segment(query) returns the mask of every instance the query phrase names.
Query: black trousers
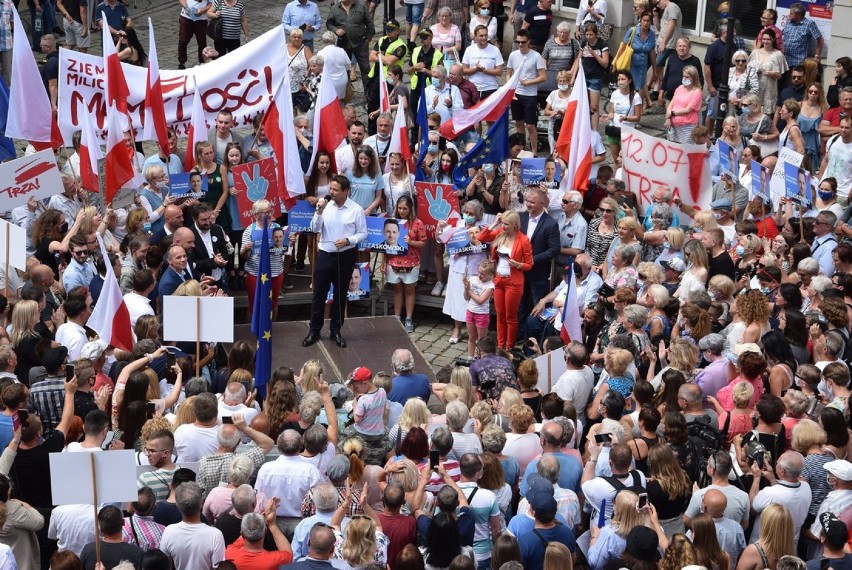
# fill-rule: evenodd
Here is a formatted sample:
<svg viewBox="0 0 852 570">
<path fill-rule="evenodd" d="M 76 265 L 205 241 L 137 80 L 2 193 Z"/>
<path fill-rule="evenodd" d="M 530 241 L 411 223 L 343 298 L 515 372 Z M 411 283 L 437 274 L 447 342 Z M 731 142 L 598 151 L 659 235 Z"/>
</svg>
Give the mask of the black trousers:
<svg viewBox="0 0 852 570">
<path fill-rule="evenodd" d="M 356 262 L 357 248 L 354 247 L 338 253 L 330 253 L 320 250 L 316 254 L 316 265 L 313 278 L 313 294 L 311 310 L 310 332 L 320 333 L 323 325 L 325 306 L 330 286 L 334 284 L 333 298 L 330 317 L 330 329 L 332 333 L 340 331 L 343 324 L 346 308 L 348 288 Z"/>
</svg>

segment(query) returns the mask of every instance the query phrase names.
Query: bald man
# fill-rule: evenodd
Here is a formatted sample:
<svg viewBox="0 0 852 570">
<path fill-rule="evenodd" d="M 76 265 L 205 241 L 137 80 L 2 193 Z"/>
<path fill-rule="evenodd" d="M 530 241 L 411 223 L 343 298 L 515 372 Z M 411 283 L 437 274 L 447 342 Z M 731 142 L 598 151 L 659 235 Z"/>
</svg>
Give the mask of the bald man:
<svg viewBox="0 0 852 570">
<path fill-rule="evenodd" d="M 164 271 L 158 283 L 158 295 L 162 311 L 162 297 L 173 294 L 176 289 L 185 281 L 193 278 L 187 269 L 188 261 L 186 250 L 181 245 L 172 245 L 169 249 L 166 256 L 166 261 L 168 265 Z"/>
<path fill-rule="evenodd" d="M 794 533 L 794 541 L 798 542 L 800 531 L 807 515 L 812 499 L 812 492 L 809 484 L 799 479 L 803 469 L 804 458 L 799 452 L 791 450 L 782 454 L 777 460 L 774 474 L 770 463 L 765 461 L 763 471 L 755 462 L 752 466 L 753 481 L 749 492 L 749 496 L 752 502 L 752 509 L 757 515 L 754 525 L 751 542 L 755 542 L 760 535 L 761 514 L 765 508 L 774 503 L 783 504 L 790 512 L 792 517 Z M 760 490 L 760 482 L 763 478 L 770 484 Z"/>
<path fill-rule="evenodd" d="M 172 245 L 177 245 L 183 247 L 186 253 L 187 259 L 187 265 L 186 269 L 192 279 L 200 280 L 201 276 L 197 268 L 194 253 L 195 249 L 196 237 L 195 233 L 190 229 L 186 227 L 180 227 L 173 234 Z"/>
<path fill-rule="evenodd" d="M 580 482 L 583 470 L 583 466 L 577 458 L 562 452 L 563 429 L 561 425 L 555 422 L 544 423 L 540 432 L 540 441 L 542 449 L 542 456 L 551 454 L 560 464 L 558 486 L 579 493 L 580 489 Z M 535 459 L 527 465 L 521 482 L 520 491 L 522 496 L 526 496 L 529 487 L 528 482 L 529 476 L 537 472 L 536 467 L 539 459 Z"/>
<path fill-rule="evenodd" d="M 709 489 L 704 494 L 701 501 L 701 510 L 713 519 L 716 530 L 717 538 L 722 549 L 727 552 L 731 558 L 731 567 L 735 568 L 736 564 L 746 545 L 743 527 L 735 521 L 725 516 L 728 505 L 727 496 L 718 489 Z M 691 537 L 691 530 L 689 536 Z"/>
<path fill-rule="evenodd" d="M 38 293 L 43 293 L 44 305 L 40 315 L 40 323 L 44 328 L 37 327 L 36 331 L 46 338 L 52 338 L 57 326 L 52 320 L 54 313 L 61 305 L 63 300 L 60 295 L 54 293 L 54 289 L 61 292 L 62 288 L 61 283 L 56 280 L 52 268 L 43 264 L 38 264 L 30 269 L 30 280 L 24 284 L 21 290 L 21 299 L 41 301 L 42 295 Z M 61 324 L 62 320 L 58 317 L 57 321 Z M 33 291 L 34 287 L 39 291 Z"/>
<path fill-rule="evenodd" d="M 165 222 L 163 227 L 153 233 L 150 239 L 151 245 L 157 245 L 167 236 L 174 234 L 179 228 L 184 227 L 184 217 L 182 207 L 172 204 L 165 208 L 163 215 Z"/>
</svg>

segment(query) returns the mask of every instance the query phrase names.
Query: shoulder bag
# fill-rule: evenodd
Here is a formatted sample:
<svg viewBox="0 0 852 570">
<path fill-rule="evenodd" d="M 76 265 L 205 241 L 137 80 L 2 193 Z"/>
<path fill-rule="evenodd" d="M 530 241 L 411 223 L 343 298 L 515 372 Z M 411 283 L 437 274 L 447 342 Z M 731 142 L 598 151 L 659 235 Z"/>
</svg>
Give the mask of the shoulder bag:
<svg viewBox="0 0 852 570">
<path fill-rule="evenodd" d="M 631 61 L 634 51 L 632 44 L 634 40 L 636 32 L 636 27 L 634 27 L 631 32 L 628 42 L 622 43 L 618 56 L 613 63 L 613 67 L 615 71 L 630 70 Z"/>
<path fill-rule="evenodd" d="M 222 39 L 223 25 L 221 15 L 219 17 L 213 18 L 208 18 L 206 34 L 207 36 L 215 41 Z M 221 4 L 217 2 L 216 7 L 217 12 L 221 10 Z"/>
</svg>

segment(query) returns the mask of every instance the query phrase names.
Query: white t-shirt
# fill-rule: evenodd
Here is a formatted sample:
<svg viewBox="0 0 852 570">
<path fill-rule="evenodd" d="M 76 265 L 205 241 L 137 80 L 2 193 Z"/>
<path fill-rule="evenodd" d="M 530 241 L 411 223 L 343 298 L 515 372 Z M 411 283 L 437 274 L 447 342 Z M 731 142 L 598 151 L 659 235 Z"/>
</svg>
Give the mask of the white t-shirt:
<svg viewBox="0 0 852 570">
<path fill-rule="evenodd" d="M 80 553 L 85 545 L 94 541 L 95 532 L 93 521 L 94 510 L 93 505 L 74 504 L 57 506 L 51 513 L 48 531 L 48 538 L 58 540 L 58 549 L 63 550 L 69 550 L 76 553 Z"/>
<path fill-rule="evenodd" d="M 779 482 L 775 485 L 769 486 L 759 491 L 753 500 L 752 507 L 757 513 L 750 543 L 756 542 L 760 535 L 761 515 L 764 509 L 773 503 L 782 504 L 790 511 L 792 517 L 794 534 L 794 541 L 798 541 L 801 529 L 807 515 L 812 498 L 812 494 L 809 484 L 801 481 L 795 486 L 786 482 Z"/>
<path fill-rule="evenodd" d="M 624 126 L 635 126 L 634 122 L 619 120 L 619 116 L 625 116 L 634 114 L 633 111 L 636 105 L 642 105 L 642 99 L 638 92 L 634 92 L 633 100 L 631 104 L 629 93 L 625 94 L 618 89 L 611 94 L 610 100 L 613 106 L 614 117 L 612 121 L 614 125 L 619 127 Z"/>
<path fill-rule="evenodd" d="M 838 134 L 837 138 L 831 137 L 826 145 L 828 157 L 828 162 L 825 172 L 824 177 L 835 177 L 837 181 L 838 195 L 844 195 L 852 189 L 852 142 L 848 143 L 844 143 Z"/>
<path fill-rule="evenodd" d="M 539 71 L 547 68 L 544 60 L 538 52 L 531 50 L 525 55 L 518 50 L 511 52 L 508 59 L 507 67 L 513 70 L 513 73 L 521 73 L 520 81 L 534 79 L 539 76 Z M 516 94 L 524 96 L 537 96 L 537 85 L 523 85 L 519 83 L 516 89 Z"/>
<path fill-rule="evenodd" d="M 496 67 L 504 64 L 504 60 L 500 51 L 497 47 L 492 44 L 488 44 L 483 50 L 477 44 L 473 43 L 465 52 L 461 62 L 466 66 L 475 67 L 480 66 L 486 69 L 495 69 Z M 481 72 L 477 72 L 469 76 L 469 80 L 476 86 L 479 91 L 485 91 L 496 90 L 498 87 L 497 78 Z"/>
<path fill-rule="evenodd" d="M 474 276 L 469 279 L 471 292 L 477 296 L 481 295 L 486 291 L 490 289 L 494 290 L 494 284 L 493 280 L 483 283 L 478 276 Z M 486 300 L 486 302 L 481 304 L 476 302 L 472 297 L 468 301 L 467 308 L 470 312 L 478 314 L 488 314 L 490 311 L 490 300 Z"/>
<path fill-rule="evenodd" d="M 570 400 L 577 411 L 578 419 L 585 420 L 585 409 L 589 402 L 594 382 L 594 374 L 590 367 L 585 366 L 580 370 L 567 370 L 561 374 L 556 384 L 552 387 L 552 391 L 564 400 Z"/>
<path fill-rule="evenodd" d="M 218 435 L 219 425 L 208 427 L 201 427 L 194 424 L 185 424 L 178 427 L 174 434 L 175 438 L 175 452 L 178 458 L 181 463 L 198 462 L 204 456 L 215 452 L 218 448 L 217 433 Z"/>
<path fill-rule="evenodd" d="M 190 524 L 183 521 L 166 527 L 161 538 L 160 549 L 173 558 L 176 569 L 205 569 L 212 568 L 224 559 L 225 553 L 225 542 L 222 532 L 216 528 L 202 523 Z"/>
</svg>

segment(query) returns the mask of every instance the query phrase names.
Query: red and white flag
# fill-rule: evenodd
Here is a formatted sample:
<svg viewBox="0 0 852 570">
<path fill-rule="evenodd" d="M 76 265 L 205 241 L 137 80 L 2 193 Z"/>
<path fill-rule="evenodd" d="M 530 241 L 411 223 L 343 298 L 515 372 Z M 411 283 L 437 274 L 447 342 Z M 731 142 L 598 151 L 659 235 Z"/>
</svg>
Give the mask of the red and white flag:
<svg viewBox="0 0 852 570">
<path fill-rule="evenodd" d="M 103 20 L 102 43 L 104 66 L 104 87 L 106 95 L 107 106 L 113 105 L 122 113 L 127 114 L 128 110 L 127 105 L 127 99 L 130 94 L 129 88 L 110 32 L 105 17 Z"/>
<path fill-rule="evenodd" d="M 379 110 L 382 114 L 390 111 L 390 105 L 388 87 L 386 82 L 385 71 L 381 51 L 378 55 L 379 83 L 380 95 L 380 103 Z"/>
<path fill-rule="evenodd" d="M 582 342 L 582 333 L 580 311 L 577 293 L 577 286 L 572 265 L 568 270 L 568 289 L 563 307 L 562 316 L 562 323 L 560 331 L 560 336 L 565 344 L 574 341 Z"/>
<path fill-rule="evenodd" d="M 441 135 L 448 140 L 454 140 L 462 133 L 472 126 L 482 121 L 493 122 L 500 118 L 510 104 L 514 96 L 516 88 L 520 80 L 520 70 L 516 70 L 508 81 L 488 97 L 484 99 L 469 109 L 454 110 L 452 118 L 441 125 L 439 130 Z"/>
<path fill-rule="evenodd" d="M 318 152 L 325 151 L 331 156 L 332 170 L 336 172 L 335 151 L 346 138 L 348 133 L 345 120 L 342 112 L 341 103 L 337 96 L 336 90 L 329 73 L 324 73 L 321 78 L 316 102 L 313 129 L 313 136 L 314 148 L 310 163 L 309 174 L 312 169 Z"/>
<path fill-rule="evenodd" d="M 170 149 L 162 86 L 159 69 L 157 51 L 155 41 L 153 23 L 149 17 L 149 43 L 147 79 L 144 106 L 144 123 L 143 140 L 156 140 L 160 149 L 167 158 L 171 154 Z"/>
<path fill-rule="evenodd" d="M 95 306 L 86 324 L 90 328 L 96 331 L 99 335 L 101 340 L 114 347 L 130 352 L 133 348 L 134 342 L 129 311 L 125 303 L 116 277 L 111 264 L 106 262 L 106 273 L 101 293 Z M 103 259 L 110 259 L 100 235 L 96 234 Z"/>
<path fill-rule="evenodd" d="M 127 117 L 114 109 L 107 109 L 107 133 L 105 171 L 105 202 L 109 205 L 118 190 L 128 185 L 137 187 L 142 185 L 141 177 L 137 180 L 137 173 L 133 166 L 131 155 L 136 149 L 129 149 L 124 137 L 127 126 Z"/>
<path fill-rule="evenodd" d="M 277 163 L 278 195 L 287 209 L 295 204 L 296 197 L 306 193 L 304 178 L 298 150 L 298 142 L 295 134 L 294 117 L 289 69 L 285 69 L 282 80 L 268 109 L 263 124 L 265 132 L 274 152 Z"/>
<path fill-rule="evenodd" d="M 193 98 L 192 110 L 188 132 L 188 136 L 184 166 L 186 173 L 195 167 L 195 145 L 197 142 L 206 141 L 208 130 L 199 88 L 196 83 Z"/>
<path fill-rule="evenodd" d="M 393 153 L 400 153 L 404 162 L 408 167 L 408 172 L 412 173 L 414 169 L 412 159 L 412 155 L 408 140 L 406 112 L 402 105 L 399 105 L 392 130 L 391 137 L 387 153 L 388 156 Z M 390 172 L 390 161 L 386 159 L 385 166 L 385 172 Z"/>
<path fill-rule="evenodd" d="M 83 188 L 91 192 L 95 192 L 99 190 L 98 177 L 98 162 L 103 156 L 99 140 L 98 140 L 91 123 L 92 118 L 89 113 L 82 113 L 82 119 L 81 140 L 78 152 L 80 160 L 79 165 L 80 170 L 79 174 Z"/>
<path fill-rule="evenodd" d="M 52 147 L 57 148 L 63 145 L 62 137 L 55 119 L 51 103 L 43 82 L 23 25 L 16 9 L 12 9 L 13 29 L 23 31 L 13 34 L 11 85 L 9 87 L 9 103 L 5 134 L 6 137 L 31 141 L 37 151 Z"/>
<path fill-rule="evenodd" d="M 560 184 L 560 190 L 576 190 L 583 191 L 587 190 L 592 167 L 592 133 L 589 101 L 584 71 L 580 64 L 564 116 L 560 133 L 555 145 L 556 154 L 566 162 L 567 167 Z"/>
</svg>

